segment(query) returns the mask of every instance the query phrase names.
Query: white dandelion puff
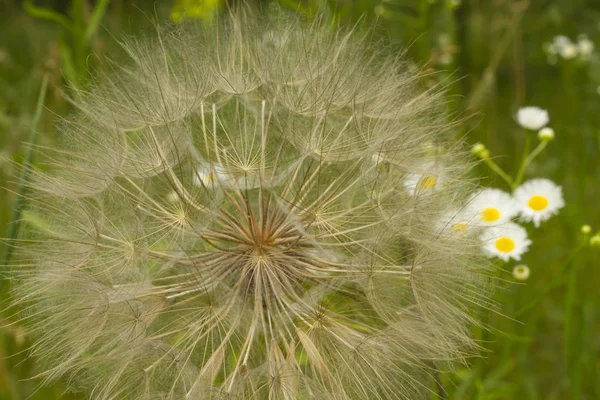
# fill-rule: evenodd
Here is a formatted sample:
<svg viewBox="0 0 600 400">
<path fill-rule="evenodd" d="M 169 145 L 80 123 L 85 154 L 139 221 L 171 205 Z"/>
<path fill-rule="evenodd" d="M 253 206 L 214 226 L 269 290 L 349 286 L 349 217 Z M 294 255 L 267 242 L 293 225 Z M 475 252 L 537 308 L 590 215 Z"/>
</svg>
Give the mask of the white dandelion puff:
<svg viewBox="0 0 600 400">
<path fill-rule="evenodd" d="M 474 306 L 489 306 L 478 241 L 468 235 L 439 235 L 439 219 L 445 210 L 461 209 L 472 192 L 466 180 L 468 153 L 452 142 L 454 123 L 447 118 L 439 89 L 421 90 L 416 72 L 372 42 L 362 28 L 342 29 L 319 17 L 311 23 L 278 11 L 263 17 L 249 11 L 230 11 L 219 24 L 199 24 L 158 30 L 159 38 L 124 43 L 133 62 L 102 78 L 89 93 L 81 93 L 77 111 L 58 126 L 67 148 L 41 154 L 49 170 L 34 170 L 21 240 L 13 265 L 12 297 L 35 340 L 31 352 L 43 368 L 44 384 L 65 377 L 73 389 L 87 391 L 95 400 L 201 399 L 317 399 L 321 400 L 418 399 L 430 396 L 427 382 L 441 361 L 461 360 L 477 347 L 468 334 Z"/>
</svg>

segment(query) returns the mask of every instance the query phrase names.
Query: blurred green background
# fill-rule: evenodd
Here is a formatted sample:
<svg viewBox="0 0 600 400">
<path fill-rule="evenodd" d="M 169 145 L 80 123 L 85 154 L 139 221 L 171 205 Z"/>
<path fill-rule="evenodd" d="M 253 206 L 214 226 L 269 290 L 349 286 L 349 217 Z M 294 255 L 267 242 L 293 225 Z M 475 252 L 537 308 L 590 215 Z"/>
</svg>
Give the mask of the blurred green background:
<svg viewBox="0 0 600 400">
<path fill-rule="evenodd" d="M 482 354 L 432 383 L 432 398 L 465 399 L 600 399 L 600 249 L 589 245 L 589 239 L 600 227 L 600 0 L 370 0 L 308 1 L 278 0 L 280 5 L 309 15 L 321 6 L 330 9 L 332 15 L 349 24 L 363 18 L 375 27 L 376 34 L 386 38 L 413 63 L 429 73 L 423 85 L 448 84 L 448 104 L 454 114 L 465 121 L 457 134 L 471 144 L 483 142 L 499 165 L 514 176 L 519 165 L 527 132 L 519 128 L 514 117 L 520 106 L 535 105 L 548 110 L 556 138 L 528 169 L 526 178 L 546 177 L 562 185 L 567 205 L 559 215 L 537 229 L 527 226 L 533 244 L 523 260 L 532 272 L 527 282 L 517 282 L 511 274 L 514 263 L 498 266 L 499 287 L 494 296 L 499 305 L 497 310 L 480 310 L 487 329 L 473 329 L 483 348 Z M 152 29 L 153 21 L 207 20 L 225 6 L 223 0 L 176 0 L 154 1 L 114 0 L 48 0 L 22 1 L 0 0 L 0 187 L 0 237 L 10 236 L 19 178 L 18 164 L 25 161 L 32 128 L 38 145 L 51 145 L 56 138 L 53 125 L 57 115 L 66 115 L 70 110 L 68 83 L 85 89 L 91 72 L 103 68 L 105 57 L 121 57 L 117 39 L 125 34 L 139 35 Z M 27 359 L 27 348 L 32 340 L 7 310 L 0 319 L 0 400 L 85 398 L 69 392 L 69 382 L 59 382 L 51 387 L 39 387 L 34 360 Z M 471 172 L 483 185 L 510 190 L 482 164 Z M 557 35 L 567 35 L 577 52 L 552 52 L 551 44 Z M 34 118 L 42 77 L 48 78 L 48 90 L 39 122 Z M 592 225 L 591 236 L 580 233 L 582 224 Z M 588 43 L 598 43 L 599 49 L 590 48 Z M 6 282 L 0 295 L 6 299 Z M 5 255 L 6 247 L 2 241 L 0 252 Z"/>
</svg>

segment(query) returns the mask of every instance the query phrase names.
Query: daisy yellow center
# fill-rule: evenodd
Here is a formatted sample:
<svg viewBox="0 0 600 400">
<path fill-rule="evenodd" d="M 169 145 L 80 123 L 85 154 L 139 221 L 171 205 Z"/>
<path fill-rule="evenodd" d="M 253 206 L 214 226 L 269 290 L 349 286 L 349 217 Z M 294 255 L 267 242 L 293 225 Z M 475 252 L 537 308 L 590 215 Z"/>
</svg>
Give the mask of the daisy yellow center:
<svg viewBox="0 0 600 400">
<path fill-rule="evenodd" d="M 466 222 L 460 222 L 458 223 L 457 223 L 452 226 L 452 230 L 457 233 L 461 233 L 461 234 L 466 232 L 468 227 Z"/>
<path fill-rule="evenodd" d="M 435 186 L 436 182 L 436 178 L 433 176 L 425 176 L 420 179 L 420 180 L 418 184 L 418 187 L 422 189 L 431 189 Z"/>
<path fill-rule="evenodd" d="M 501 252 L 506 253 L 510 252 L 511 251 L 515 248 L 515 243 L 511 238 L 507 237 L 502 237 L 498 239 L 497 239 L 495 243 L 496 249 Z"/>
<path fill-rule="evenodd" d="M 486 222 L 493 222 L 497 221 L 500 217 L 500 212 L 497 208 L 489 207 L 484 209 L 481 213 L 481 215 L 482 219 Z"/>
<path fill-rule="evenodd" d="M 529 200 L 528 204 L 530 208 L 536 211 L 541 211 L 547 208 L 549 203 L 547 198 L 543 196 L 539 195 L 533 195 Z"/>
</svg>

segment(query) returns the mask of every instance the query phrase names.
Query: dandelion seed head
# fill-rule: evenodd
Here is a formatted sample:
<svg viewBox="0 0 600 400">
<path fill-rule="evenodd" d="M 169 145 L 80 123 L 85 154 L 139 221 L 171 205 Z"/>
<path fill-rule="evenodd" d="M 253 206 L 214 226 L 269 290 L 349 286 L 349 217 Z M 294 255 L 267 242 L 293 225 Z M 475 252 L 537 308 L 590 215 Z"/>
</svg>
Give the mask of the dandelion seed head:
<svg viewBox="0 0 600 400">
<path fill-rule="evenodd" d="M 75 103 L 78 110 L 58 125 L 64 145 L 40 154 L 49 171 L 32 169 L 31 197 L 24 215 L 23 237 L 15 261 L 12 298 L 23 310 L 23 320 L 37 339 L 31 351 L 45 369 L 40 375 L 48 382 L 67 377 L 75 390 L 87 390 L 96 399 L 260 399 L 414 399 L 428 396 L 427 380 L 438 361 L 462 360 L 477 347 L 468 335 L 472 305 L 489 306 L 478 243 L 471 232 L 472 211 L 462 211 L 472 198 L 464 152 L 450 137 L 453 124 L 445 113 L 440 89 L 421 90 L 417 73 L 370 38 L 359 26 L 347 30 L 325 22 L 322 16 L 311 22 L 276 11 L 267 16 L 244 10 L 231 12 L 219 22 L 160 29 L 157 39 L 130 39 L 122 44 L 133 62 L 118 64 Z M 446 235 L 442 221 L 455 233 Z"/>
</svg>

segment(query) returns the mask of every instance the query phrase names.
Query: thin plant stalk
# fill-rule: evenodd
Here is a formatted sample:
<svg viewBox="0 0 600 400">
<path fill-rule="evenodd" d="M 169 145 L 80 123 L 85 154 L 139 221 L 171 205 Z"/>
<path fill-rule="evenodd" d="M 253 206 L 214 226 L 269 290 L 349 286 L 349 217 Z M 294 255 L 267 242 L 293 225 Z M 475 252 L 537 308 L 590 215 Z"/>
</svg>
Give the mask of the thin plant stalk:
<svg viewBox="0 0 600 400">
<path fill-rule="evenodd" d="M 37 102 L 35 113 L 31 125 L 27 149 L 25 154 L 24 165 L 19 178 L 19 185 L 16 192 L 16 198 L 14 207 L 12 212 L 11 221 L 7 238 L 3 262 L 3 266 L 8 266 L 10 262 L 12 254 L 12 243 L 18 234 L 19 224 L 23 207 L 23 199 L 26 191 L 30 173 L 28 166 L 32 163 L 34 155 L 33 148 L 37 140 L 38 134 L 38 125 L 42 114 L 44 101 L 47 93 L 48 76 L 46 74 L 42 80 Z M 5 280 L 0 280 L 0 294 L 4 293 L 6 289 Z"/>
</svg>

